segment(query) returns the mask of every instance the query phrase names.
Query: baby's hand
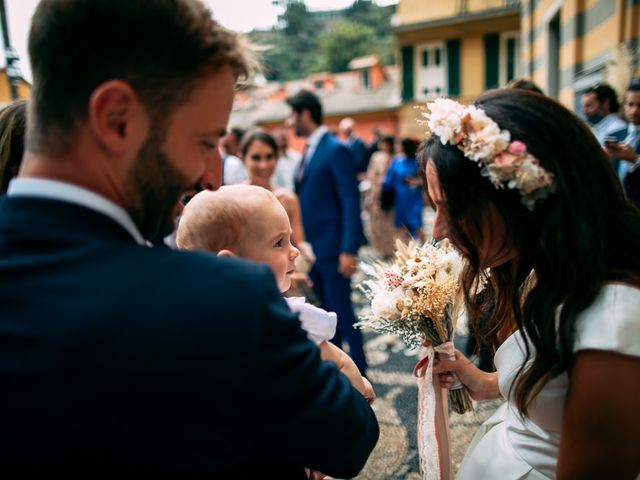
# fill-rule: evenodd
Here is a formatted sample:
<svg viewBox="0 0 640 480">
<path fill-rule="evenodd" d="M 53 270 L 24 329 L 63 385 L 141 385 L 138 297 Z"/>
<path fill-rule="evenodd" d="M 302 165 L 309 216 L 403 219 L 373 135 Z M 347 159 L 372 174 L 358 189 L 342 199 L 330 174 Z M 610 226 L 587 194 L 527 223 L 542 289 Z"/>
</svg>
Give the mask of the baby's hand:
<svg viewBox="0 0 640 480">
<path fill-rule="evenodd" d="M 324 474 L 318 471 L 312 470 L 310 470 L 308 476 L 309 480 L 321 480 L 331 478 L 329 477 L 328 477 Z"/>
<path fill-rule="evenodd" d="M 362 377 L 362 380 L 364 384 L 364 390 L 363 395 L 368 402 L 370 404 L 371 404 L 375 401 L 376 397 L 376 395 L 374 390 L 371 384 L 366 377 Z"/>
</svg>

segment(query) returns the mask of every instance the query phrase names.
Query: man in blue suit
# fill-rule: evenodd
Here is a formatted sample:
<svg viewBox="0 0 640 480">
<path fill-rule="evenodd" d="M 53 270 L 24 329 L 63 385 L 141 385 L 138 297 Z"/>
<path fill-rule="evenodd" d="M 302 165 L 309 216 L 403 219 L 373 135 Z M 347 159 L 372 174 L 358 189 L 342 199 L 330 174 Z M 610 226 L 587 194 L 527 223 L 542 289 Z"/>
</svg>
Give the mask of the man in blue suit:
<svg viewBox="0 0 640 480">
<path fill-rule="evenodd" d="M 217 145 L 225 133 L 238 76 L 249 75 L 251 59 L 236 35 L 220 27 L 201 3 L 194 0 L 42 0 L 35 13 L 28 43 L 34 78 L 25 158 L 19 175 L 0 204 L 0 469 L 6 478 L 31 478 L 60 475 L 64 478 L 256 478 L 266 474 L 288 479 L 305 479 L 304 466 L 343 478 L 357 475 L 379 437 L 376 419 L 369 405 L 332 364 L 322 362 L 317 347 L 307 339 L 296 316 L 287 307 L 267 266 L 205 254 L 149 247 L 146 240 L 170 231 L 178 199 L 204 183 L 219 186 L 222 167 Z"/>
<path fill-rule="evenodd" d="M 359 197 L 356 175 L 356 166 L 348 149 L 329 133 L 327 127 L 323 125 L 322 106 L 318 97 L 310 91 L 302 90 L 286 100 L 292 111 L 289 121 L 295 130 L 295 135 L 308 138 L 305 151 L 296 175 L 296 191 L 299 197 L 305 236 L 312 246 L 316 257 L 316 262 L 310 274 L 314 289 L 324 308 L 337 314 L 338 323 L 336 335 L 332 341 L 341 348 L 344 339 L 348 342 L 350 355 L 360 370 L 364 374 L 367 367 L 361 332 L 353 327 L 356 321 L 351 300 L 351 277 L 357 268 L 357 253 L 361 244 L 362 232 Z"/>
</svg>

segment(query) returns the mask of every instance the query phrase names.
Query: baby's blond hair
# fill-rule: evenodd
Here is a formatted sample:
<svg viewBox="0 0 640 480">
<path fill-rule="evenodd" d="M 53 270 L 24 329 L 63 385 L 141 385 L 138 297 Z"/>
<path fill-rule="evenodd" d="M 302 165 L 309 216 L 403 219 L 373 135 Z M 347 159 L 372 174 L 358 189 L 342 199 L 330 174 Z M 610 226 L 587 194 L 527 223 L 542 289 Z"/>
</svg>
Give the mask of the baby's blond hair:
<svg viewBox="0 0 640 480">
<path fill-rule="evenodd" d="M 279 203 L 278 199 L 272 192 L 261 187 L 249 185 L 230 185 L 222 187 L 216 191 L 203 191 L 194 196 L 185 207 L 178 227 L 176 241 L 178 248 L 190 250 L 204 250 L 214 252 L 218 252 L 225 249 L 235 251 L 243 237 L 249 234 L 251 219 L 256 215 L 260 215 L 260 210 L 257 206 L 261 203 L 272 201 Z"/>
</svg>

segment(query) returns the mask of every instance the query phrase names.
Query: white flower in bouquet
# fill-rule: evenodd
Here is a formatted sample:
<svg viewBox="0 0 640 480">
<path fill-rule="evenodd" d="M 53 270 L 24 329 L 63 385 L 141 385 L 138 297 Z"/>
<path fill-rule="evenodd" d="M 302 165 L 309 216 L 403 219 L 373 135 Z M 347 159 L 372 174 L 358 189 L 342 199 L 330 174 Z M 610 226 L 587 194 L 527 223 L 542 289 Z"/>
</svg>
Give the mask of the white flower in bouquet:
<svg viewBox="0 0 640 480">
<path fill-rule="evenodd" d="M 371 304 L 371 313 L 377 317 L 383 317 L 392 320 L 399 320 L 402 308 L 404 304 L 403 301 L 404 294 L 401 288 L 397 287 L 390 291 L 383 290 L 378 292 L 379 293 L 373 297 Z"/>
</svg>

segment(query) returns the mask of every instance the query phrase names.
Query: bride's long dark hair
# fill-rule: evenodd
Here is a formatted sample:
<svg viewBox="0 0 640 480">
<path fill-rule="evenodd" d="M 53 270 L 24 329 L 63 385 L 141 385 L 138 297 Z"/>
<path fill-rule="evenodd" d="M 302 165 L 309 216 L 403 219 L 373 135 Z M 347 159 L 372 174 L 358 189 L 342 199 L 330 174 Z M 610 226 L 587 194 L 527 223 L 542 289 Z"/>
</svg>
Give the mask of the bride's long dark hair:
<svg viewBox="0 0 640 480">
<path fill-rule="evenodd" d="M 458 148 L 447 144 L 443 146 L 436 136 L 428 140 L 421 156 L 423 167 L 431 160 L 436 168 L 452 230 L 452 239 L 470 261 L 461 278 L 469 315 L 475 330 L 479 333 L 479 321 L 485 313 L 490 315 L 485 332 L 494 348 L 514 328 L 523 329 L 534 347 L 533 360 L 527 369 L 522 368 L 513 390 L 514 400 L 524 415 L 533 398 L 550 379 L 565 371 L 570 373 L 574 358 L 575 325 L 578 315 L 593 303 L 605 283 L 620 282 L 640 286 L 640 211 L 627 200 L 620 183 L 605 153 L 591 132 L 578 117 L 557 102 L 541 95 L 514 89 L 501 89 L 485 93 L 476 102 L 501 128 L 510 131 L 512 140 L 521 140 L 545 169 L 554 175 L 556 191 L 530 211 L 522 204 L 518 190 L 495 188 L 480 172 L 476 163 L 466 158 Z M 483 233 L 481 222 L 482 214 L 489 204 L 494 204 L 506 224 L 508 239 L 518 252 L 516 258 L 486 273 L 481 270 L 476 245 Z M 474 294 L 481 279 L 488 283 L 481 296 Z"/>
</svg>

